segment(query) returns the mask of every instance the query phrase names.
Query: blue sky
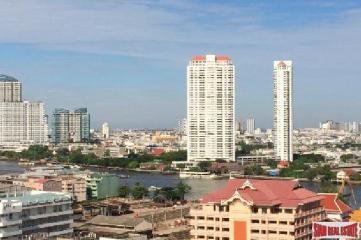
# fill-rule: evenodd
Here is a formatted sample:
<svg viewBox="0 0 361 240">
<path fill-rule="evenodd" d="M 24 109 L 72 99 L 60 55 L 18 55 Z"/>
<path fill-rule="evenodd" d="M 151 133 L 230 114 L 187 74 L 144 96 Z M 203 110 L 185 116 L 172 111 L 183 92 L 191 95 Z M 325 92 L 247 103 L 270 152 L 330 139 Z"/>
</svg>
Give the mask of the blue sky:
<svg viewBox="0 0 361 240">
<path fill-rule="evenodd" d="M 355 0 L 292 0 L 234 1 L 198 0 L 128 0 L 108 0 L 104 1 L 90 0 L 57 0 L 53 1 L 37 0 L 0 0 L 0 73 L 12 75 L 24 83 L 24 97 L 29 100 L 40 100 L 46 103 L 48 114 L 56 107 L 74 108 L 86 106 L 92 114 L 92 127 L 99 127 L 102 122 L 108 121 L 112 127 L 125 128 L 162 128 L 175 127 L 178 120 L 186 116 L 186 66 L 191 56 L 211 53 L 231 56 L 236 67 L 236 114 L 245 118 L 253 116 L 258 127 L 272 127 L 272 60 L 289 59 L 294 61 L 295 71 L 294 89 L 295 127 L 316 127 L 319 121 L 330 119 L 341 121 L 361 121 L 360 81 L 361 71 L 361 1 Z"/>
</svg>

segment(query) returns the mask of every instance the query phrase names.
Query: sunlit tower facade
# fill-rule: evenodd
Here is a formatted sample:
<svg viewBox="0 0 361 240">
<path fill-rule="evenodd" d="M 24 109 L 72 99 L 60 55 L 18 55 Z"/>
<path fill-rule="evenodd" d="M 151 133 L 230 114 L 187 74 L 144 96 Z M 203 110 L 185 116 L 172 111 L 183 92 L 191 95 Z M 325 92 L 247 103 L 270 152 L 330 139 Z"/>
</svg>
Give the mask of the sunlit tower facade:
<svg viewBox="0 0 361 240">
<path fill-rule="evenodd" d="M 293 103 L 293 65 L 292 61 L 274 61 L 273 72 L 273 76 L 274 109 L 274 116 L 273 139 L 274 145 L 275 159 L 279 161 L 285 161 L 289 162 L 293 160 Z"/>
<path fill-rule="evenodd" d="M 230 58 L 227 56 L 205 55 L 207 56 L 197 56 L 192 58 L 187 68 L 187 137 L 188 161 L 194 162 L 205 161 L 225 160 L 226 161 L 235 161 L 235 121 L 234 117 L 235 95 L 235 68 Z"/>
</svg>

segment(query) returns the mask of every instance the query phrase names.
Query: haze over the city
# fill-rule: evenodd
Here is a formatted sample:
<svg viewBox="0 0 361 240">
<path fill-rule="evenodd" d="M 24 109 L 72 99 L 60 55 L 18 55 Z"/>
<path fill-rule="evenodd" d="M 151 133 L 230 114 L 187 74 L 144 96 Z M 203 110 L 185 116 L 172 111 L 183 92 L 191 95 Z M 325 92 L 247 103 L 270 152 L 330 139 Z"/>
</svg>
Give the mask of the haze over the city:
<svg viewBox="0 0 361 240">
<path fill-rule="evenodd" d="M 0 0 L 0 73 L 12 76 L 24 83 L 24 99 L 44 101 L 49 115 L 56 107 L 87 107 L 92 115 L 92 127 L 98 127 L 105 120 L 113 127 L 126 128 L 166 128 L 175 127 L 178 121 L 186 116 L 186 66 L 193 55 L 217 54 L 230 56 L 236 68 L 236 115 L 245 118 L 251 116 L 255 118 L 257 127 L 271 128 L 272 124 L 273 105 L 272 92 L 272 60 L 289 59 L 294 62 L 294 99 L 295 127 L 316 127 L 319 121 L 330 119 L 345 121 L 361 121 L 360 81 L 361 69 L 358 65 L 361 60 L 361 1 L 227 1 L 124 1 L 36 1 Z"/>
</svg>

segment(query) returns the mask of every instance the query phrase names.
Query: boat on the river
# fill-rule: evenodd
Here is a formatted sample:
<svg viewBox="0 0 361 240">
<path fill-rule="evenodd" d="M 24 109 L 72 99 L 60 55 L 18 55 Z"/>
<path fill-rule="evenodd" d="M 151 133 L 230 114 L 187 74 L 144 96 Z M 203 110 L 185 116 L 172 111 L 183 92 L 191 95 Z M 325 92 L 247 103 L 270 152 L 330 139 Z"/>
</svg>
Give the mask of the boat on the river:
<svg viewBox="0 0 361 240">
<path fill-rule="evenodd" d="M 163 189 L 161 187 L 151 186 L 148 188 L 149 193 L 150 192 L 154 192 L 158 190 L 159 190 Z"/>
<path fill-rule="evenodd" d="M 186 172 L 184 171 L 179 173 L 179 177 L 182 179 L 220 179 L 217 177 L 219 177 L 218 175 L 210 173 L 211 172 Z"/>
<path fill-rule="evenodd" d="M 24 167 L 32 167 L 36 164 L 35 163 L 28 160 L 22 159 L 20 159 L 20 161 L 18 163 L 19 166 Z"/>
</svg>

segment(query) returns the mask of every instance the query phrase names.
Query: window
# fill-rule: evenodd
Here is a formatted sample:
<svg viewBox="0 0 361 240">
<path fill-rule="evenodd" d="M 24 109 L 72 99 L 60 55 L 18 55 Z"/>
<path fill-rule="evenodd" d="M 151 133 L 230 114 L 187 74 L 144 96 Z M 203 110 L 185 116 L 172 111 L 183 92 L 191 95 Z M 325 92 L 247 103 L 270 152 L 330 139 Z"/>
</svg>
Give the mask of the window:
<svg viewBox="0 0 361 240">
<path fill-rule="evenodd" d="M 285 209 L 285 211 L 284 209 L 285 213 L 292 214 L 293 213 L 293 209 Z"/>
<path fill-rule="evenodd" d="M 253 219 L 252 222 L 253 223 L 259 223 L 259 220 L 257 220 Z"/>
<path fill-rule="evenodd" d="M 222 228 L 222 231 L 227 232 L 229 232 L 229 228 Z"/>
<path fill-rule="evenodd" d="M 229 218 L 222 218 L 222 221 L 225 222 L 229 222 Z"/>
</svg>

